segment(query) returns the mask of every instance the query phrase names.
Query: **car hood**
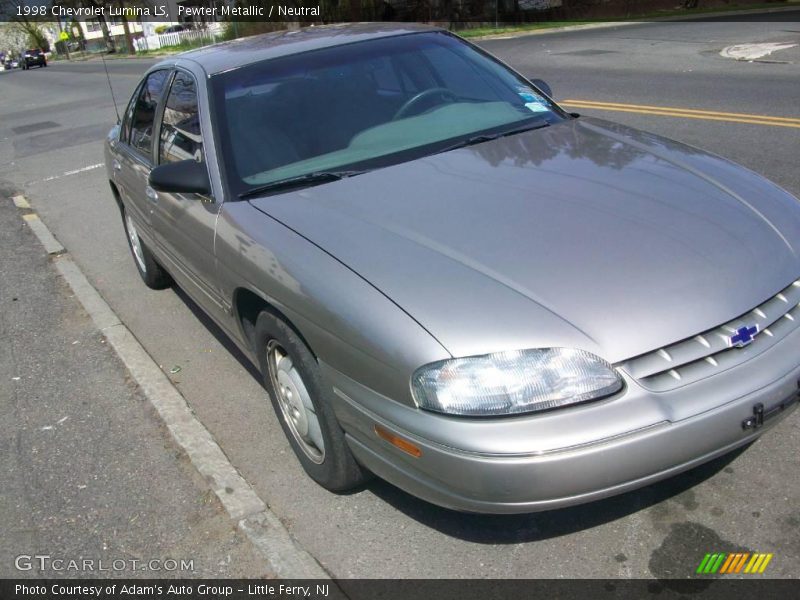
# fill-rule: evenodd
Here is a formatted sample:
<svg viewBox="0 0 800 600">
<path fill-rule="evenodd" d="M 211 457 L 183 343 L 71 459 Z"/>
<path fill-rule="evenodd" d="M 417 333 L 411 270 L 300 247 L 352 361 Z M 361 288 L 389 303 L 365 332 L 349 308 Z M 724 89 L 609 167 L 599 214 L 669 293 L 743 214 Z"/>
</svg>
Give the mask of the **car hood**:
<svg viewBox="0 0 800 600">
<path fill-rule="evenodd" d="M 713 155 L 653 135 L 603 121 L 584 118 L 405 163 L 333 183 L 251 201 L 254 206 L 299 233 L 362 276 L 426 328 L 455 357 L 514 348 L 564 346 L 581 347 L 616 362 L 692 336 L 742 315 L 782 289 L 800 275 L 800 209 L 791 195 L 752 172 Z"/>
</svg>

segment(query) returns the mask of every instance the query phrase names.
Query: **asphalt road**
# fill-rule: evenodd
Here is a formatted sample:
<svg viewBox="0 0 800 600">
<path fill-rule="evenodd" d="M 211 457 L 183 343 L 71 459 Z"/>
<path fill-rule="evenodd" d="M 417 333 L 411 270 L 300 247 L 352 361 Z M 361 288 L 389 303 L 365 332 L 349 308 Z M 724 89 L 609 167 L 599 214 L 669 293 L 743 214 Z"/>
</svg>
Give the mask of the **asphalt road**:
<svg viewBox="0 0 800 600">
<path fill-rule="evenodd" d="M 302 473 L 252 372 L 180 290 L 147 291 L 136 275 L 102 167 L 101 137 L 116 118 L 102 63 L 94 61 L 0 74 L 0 171 L 7 187 L 23 190 L 48 225 L 122 319 L 167 373 L 176 364 L 182 368 L 172 379 L 231 460 L 302 545 L 337 577 L 689 577 L 705 553 L 743 548 L 776 554 L 767 572 L 772 576 L 795 577 L 800 551 L 800 486 L 797 451 L 800 440 L 797 414 L 750 448 L 668 481 L 609 500 L 562 511 L 507 517 L 465 515 L 437 508 L 377 480 L 354 494 L 335 496 L 318 487 Z M 800 61 L 792 48 L 768 56 L 773 62 L 738 62 L 719 56 L 720 49 L 737 43 L 800 41 L 800 13 L 792 13 L 793 22 L 756 21 L 653 24 L 487 41 L 481 44 L 526 74 L 548 80 L 558 99 L 760 115 L 800 119 Z M 763 174 L 800 196 L 800 128 L 710 119 L 714 115 L 664 116 L 663 111 L 633 112 L 567 106 L 572 110 L 629 124 L 721 154 Z M 149 61 L 119 60 L 107 62 L 118 103 L 122 106 Z"/>
</svg>

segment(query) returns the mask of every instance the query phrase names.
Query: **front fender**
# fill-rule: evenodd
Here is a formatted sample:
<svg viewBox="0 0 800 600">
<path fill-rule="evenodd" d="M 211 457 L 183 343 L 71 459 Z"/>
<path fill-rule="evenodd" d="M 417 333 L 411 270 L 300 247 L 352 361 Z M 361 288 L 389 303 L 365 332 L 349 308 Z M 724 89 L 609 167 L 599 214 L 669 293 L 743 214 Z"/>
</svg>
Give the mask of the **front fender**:
<svg viewBox="0 0 800 600">
<path fill-rule="evenodd" d="M 411 375 L 420 365 L 452 357 L 424 328 L 377 289 L 345 265 L 294 231 L 244 201 L 224 204 L 217 226 L 216 249 L 222 294 L 231 299 L 238 288 L 249 289 L 285 315 L 302 335 L 320 361 L 389 398 L 413 406 L 410 390 Z"/>
</svg>

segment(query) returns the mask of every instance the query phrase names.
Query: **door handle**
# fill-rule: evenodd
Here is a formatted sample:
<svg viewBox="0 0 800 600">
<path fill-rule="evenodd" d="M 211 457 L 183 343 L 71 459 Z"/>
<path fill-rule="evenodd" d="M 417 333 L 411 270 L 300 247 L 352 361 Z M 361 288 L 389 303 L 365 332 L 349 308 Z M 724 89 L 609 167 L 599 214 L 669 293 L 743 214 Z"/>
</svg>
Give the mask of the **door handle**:
<svg viewBox="0 0 800 600">
<path fill-rule="evenodd" d="M 145 189 L 145 193 L 147 197 L 152 203 L 157 204 L 158 202 L 158 195 L 156 191 L 152 187 L 148 186 Z"/>
<path fill-rule="evenodd" d="M 120 162 L 116 159 L 114 159 L 112 164 L 113 170 L 117 172 L 120 171 L 121 171 L 121 166 Z"/>
</svg>

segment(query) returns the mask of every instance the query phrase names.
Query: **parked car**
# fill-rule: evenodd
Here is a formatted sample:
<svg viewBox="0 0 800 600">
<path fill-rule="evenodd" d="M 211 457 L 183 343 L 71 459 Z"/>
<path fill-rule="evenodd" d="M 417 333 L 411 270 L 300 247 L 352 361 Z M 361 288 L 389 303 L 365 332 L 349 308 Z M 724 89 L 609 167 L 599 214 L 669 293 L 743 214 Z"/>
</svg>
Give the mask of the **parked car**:
<svg viewBox="0 0 800 600">
<path fill-rule="evenodd" d="M 614 495 L 679 473 L 751 442 L 796 408 L 800 370 L 800 207 L 795 197 L 751 171 L 692 147 L 607 121 L 570 114 L 558 106 L 545 83 L 524 77 L 482 50 L 443 30 L 417 25 L 358 24 L 263 35 L 193 51 L 162 61 L 147 72 L 105 144 L 106 169 L 138 274 L 151 289 L 179 284 L 261 370 L 265 389 L 292 448 L 308 475 L 331 491 L 351 489 L 373 473 L 428 501 L 467 512 L 512 513 L 556 508 Z"/>
<path fill-rule="evenodd" d="M 26 70 L 33 66 L 47 67 L 47 61 L 45 53 L 40 49 L 29 49 L 24 52 L 22 56 L 22 68 Z"/>
</svg>

